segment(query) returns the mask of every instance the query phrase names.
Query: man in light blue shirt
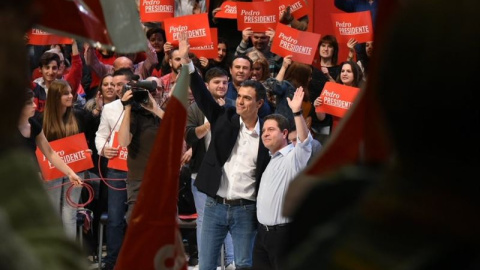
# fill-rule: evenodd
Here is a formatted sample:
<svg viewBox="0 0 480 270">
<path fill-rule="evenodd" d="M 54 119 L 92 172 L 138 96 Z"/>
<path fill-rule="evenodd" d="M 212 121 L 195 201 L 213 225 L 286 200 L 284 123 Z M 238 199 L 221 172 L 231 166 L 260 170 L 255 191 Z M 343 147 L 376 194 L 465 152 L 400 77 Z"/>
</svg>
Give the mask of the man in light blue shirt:
<svg viewBox="0 0 480 270">
<path fill-rule="evenodd" d="M 257 198 L 257 217 L 259 224 L 253 252 L 253 269 L 279 269 L 283 252 L 287 238 L 290 219 L 282 215 L 282 211 L 285 195 L 289 184 L 302 169 L 305 168 L 312 152 L 312 138 L 302 114 L 301 106 L 304 94 L 303 90 L 300 86 L 296 91 L 292 100 L 287 98 L 288 104 L 294 115 L 294 119 L 297 132 L 297 145 L 288 144 L 288 132 L 289 122 L 284 116 L 277 114 L 266 116 L 262 131 L 262 141 L 266 148 L 270 151 L 271 159 L 262 176 Z"/>
</svg>

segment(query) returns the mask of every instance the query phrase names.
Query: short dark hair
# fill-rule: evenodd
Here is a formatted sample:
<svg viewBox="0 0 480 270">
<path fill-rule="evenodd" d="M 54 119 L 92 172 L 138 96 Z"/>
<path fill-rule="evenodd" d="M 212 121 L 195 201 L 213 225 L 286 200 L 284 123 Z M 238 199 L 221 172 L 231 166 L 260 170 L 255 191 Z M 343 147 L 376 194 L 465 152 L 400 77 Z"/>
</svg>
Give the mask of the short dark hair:
<svg viewBox="0 0 480 270">
<path fill-rule="evenodd" d="M 324 35 L 320 40 L 319 44 L 318 48 L 319 47 L 324 43 L 331 45 L 333 47 L 332 64 L 335 65 L 337 64 L 338 60 L 339 46 L 336 37 L 332 35 Z"/>
<path fill-rule="evenodd" d="M 222 37 L 218 37 L 218 41 L 217 44 L 225 44 L 225 45 L 227 49 L 228 52 L 228 44 L 226 39 Z"/>
<path fill-rule="evenodd" d="M 127 68 L 122 68 L 115 71 L 114 72 L 112 76 L 114 77 L 117 76 L 126 76 L 127 80 L 130 81 L 133 79 L 134 74 L 131 69 Z"/>
<path fill-rule="evenodd" d="M 39 67 L 47 66 L 50 62 L 55 61 L 57 64 L 57 66 L 60 66 L 60 58 L 58 55 L 58 54 L 51 52 L 47 52 L 43 53 L 39 60 Z"/>
<path fill-rule="evenodd" d="M 274 120 L 276 121 L 278 126 L 281 131 L 285 130 L 285 129 L 290 132 L 290 123 L 288 119 L 284 116 L 280 114 L 269 114 L 271 115 L 267 115 L 264 119 L 264 122 L 268 120 Z"/>
<path fill-rule="evenodd" d="M 251 87 L 255 89 L 256 95 L 256 100 L 260 100 L 261 99 L 265 101 L 266 99 L 266 90 L 262 83 L 259 82 L 254 80 L 245 80 L 245 81 L 241 83 L 240 87 Z"/>
<path fill-rule="evenodd" d="M 166 35 L 164 30 L 160 28 L 156 27 L 149 29 L 146 33 L 147 40 L 148 38 L 149 40 L 151 36 L 156 33 L 160 33 L 165 43 L 166 41 Z"/>
<path fill-rule="evenodd" d="M 26 87 L 24 94 L 24 100 L 26 103 L 31 101 L 32 98 L 34 98 L 34 93 L 31 89 L 27 88 Z"/>
<path fill-rule="evenodd" d="M 247 60 L 250 64 L 250 69 L 254 68 L 253 67 L 253 63 L 251 59 L 245 55 L 239 55 L 235 57 L 230 64 L 230 68 L 231 67 L 233 66 L 233 62 L 237 59 L 243 59 Z"/>
<path fill-rule="evenodd" d="M 213 67 L 206 72 L 204 80 L 208 83 L 209 82 L 214 78 L 219 77 L 227 77 L 228 79 L 228 74 L 224 69 L 216 67 Z"/>
</svg>

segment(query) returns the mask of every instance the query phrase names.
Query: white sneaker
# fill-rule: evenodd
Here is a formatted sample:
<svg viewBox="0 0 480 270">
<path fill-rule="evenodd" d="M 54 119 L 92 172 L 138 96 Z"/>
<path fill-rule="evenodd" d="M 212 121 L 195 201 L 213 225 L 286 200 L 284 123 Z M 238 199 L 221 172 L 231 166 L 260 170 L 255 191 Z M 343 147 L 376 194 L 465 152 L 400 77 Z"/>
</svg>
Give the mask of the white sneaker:
<svg viewBox="0 0 480 270">
<path fill-rule="evenodd" d="M 232 263 L 231 263 L 225 267 L 225 270 L 235 270 L 236 269 L 233 261 Z"/>
</svg>

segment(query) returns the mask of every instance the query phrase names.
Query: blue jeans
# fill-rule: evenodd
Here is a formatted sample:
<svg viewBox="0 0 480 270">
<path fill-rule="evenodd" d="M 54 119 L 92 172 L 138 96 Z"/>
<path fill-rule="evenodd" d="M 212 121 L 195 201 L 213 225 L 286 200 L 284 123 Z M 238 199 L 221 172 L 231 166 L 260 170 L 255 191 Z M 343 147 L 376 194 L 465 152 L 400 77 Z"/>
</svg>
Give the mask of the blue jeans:
<svg viewBox="0 0 480 270">
<path fill-rule="evenodd" d="M 202 238 L 209 241 L 201 241 L 200 248 L 202 251 L 200 254 L 200 270 L 215 270 L 216 268 L 221 246 L 228 232 L 230 232 L 232 237 L 234 250 L 234 258 L 236 269 L 249 268 L 252 266 L 252 255 L 257 226 L 256 213 L 256 203 L 238 206 L 233 206 L 217 203 L 215 198 L 207 197 L 205 205 L 204 216 L 202 228 Z"/>
<path fill-rule="evenodd" d="M 196 230 L 197 238 L 198 254 L 200 259 L 201 250 L 200 248 L 201 244 L 201 235 L 205 204 L 207 197 L 205 193 L 199 191 L 194 184 L 195 179 L 192 178 L 191 185 L 191 189 L 193 194 L 196 210 L 198 216 L 196 221 L 197 225 Z M 225 248 L 225 265 L 231 264 L 234 259 L 234 255 L 232 238 L 229 232 L 226 237 L 224 242 Z"/>
<path fill-rule="evenodd" d="M 74 240 L 76 239 L 77 223 L 76 214 L 77 216 L 77 208 L 70 205 L 66 200 L 66 192 L 70 185 L 62 185 L 63 184 L 70 182 L 68 177 L 62 177 L 50 181 L 44 182 L 44 185 L 55 210 L 61 218 L 66 234 L 69 238 Z M 82 187 L 74 187 L 70 194 L 70 198 L 74 203 L 78 203 L 80 198 Z M 48 189 L 59 185 L 63 186 L 52 189 L 48 190 Z M 83 176 L 83 173 L 78 173 L 79 176 Z"/>
<path fill-rule="evenodd" d="M 118 255 L 122 245 L 126 228 L 125 216 L 127 205 L 126 207 L 127 194 L 126 190 L 116 190 L 109 188 L 108 191 L 108 219 L 106 237 L 107 255 L 105 259 L 105 263 L 111 266 L 115 265 Z M 126 179 L 127 172 L 113 169 L 108 169 L 107 178 L 112 179 Z M 116 188 L 126 188 L 126 181 L 108 180 L 108 184 Z"/>
</svg>

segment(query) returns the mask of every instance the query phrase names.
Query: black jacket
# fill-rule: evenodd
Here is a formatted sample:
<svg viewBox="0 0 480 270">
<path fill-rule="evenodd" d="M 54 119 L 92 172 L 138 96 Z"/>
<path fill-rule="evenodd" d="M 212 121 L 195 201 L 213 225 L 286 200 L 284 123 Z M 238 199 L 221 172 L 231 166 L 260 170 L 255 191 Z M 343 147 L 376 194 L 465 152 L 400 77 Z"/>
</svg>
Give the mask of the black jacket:
<svg viewBox="0 0 480 270">
<path fill-rule="evenodd" d="M 230 156 L 237 139 L 240 129 L 240 117 L 236 112 L 236 108 L 221 106 L 217 104 L 206 87 L 204 82 L 198 73 L 195 72 L 190 75 L 191 79 L 190 86 L 196 102 L 199 107 L 211 124 L 212 137 L 211 142 L 200 167 L 198 173 L 195 183 L 196 187 L 201 191 L 212 197 L 215 197 L 220 185 L 223 166 Z M 268 164 L 270 157 L 268 151 L 265 147 L 260 139 L 257 159 L 256 180 L 256 189 L 258 190 L 259 185 L 262 174 Z"/>
</svg>

